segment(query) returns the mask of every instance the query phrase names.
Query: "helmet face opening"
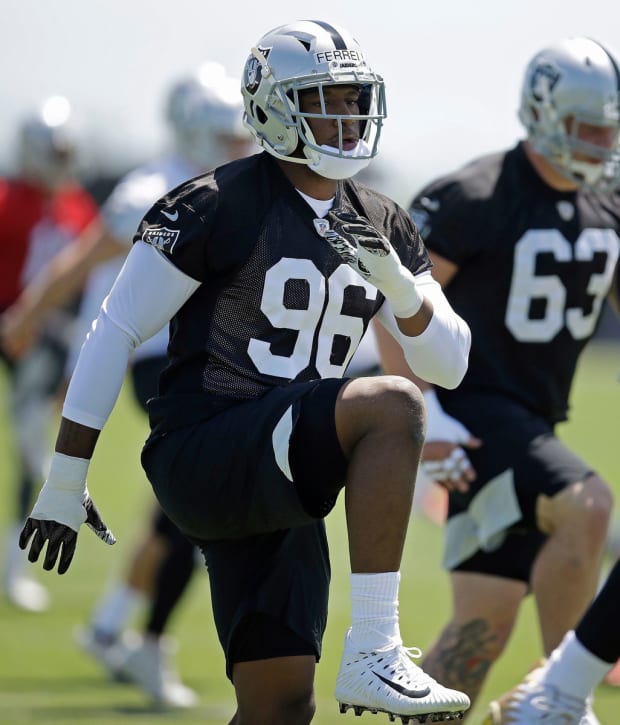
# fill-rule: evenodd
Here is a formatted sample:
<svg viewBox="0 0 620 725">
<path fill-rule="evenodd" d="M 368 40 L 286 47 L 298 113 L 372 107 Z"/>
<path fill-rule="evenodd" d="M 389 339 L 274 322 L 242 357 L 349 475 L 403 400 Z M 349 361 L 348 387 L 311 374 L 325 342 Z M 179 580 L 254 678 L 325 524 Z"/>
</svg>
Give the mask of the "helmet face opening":
<svg viewBox="0 0 620 725">
<path fill-rule="evenodd" d="M 385 114 L 378 111 L 380 103 L 386 106 L 382 90 L 371 83 L 357 84 L 339 84 L 344 88 L 351 87 L 357 94 L 358 114 L 346 114 L 329 113 L 326 100 L 326 93 L 337 84 L 325 83 L 309 87 L 299 87 L 294 84 L 289 92 L 293 96 L 291 113 L 300 139 L 308 149 L 342 158 L 347 155 L 344 146 L 345 128 L 356 122 L 359 136 L 369 148 L 366 152 L 370 158 L 376 157 L 382 124 Z M 333 121 L 337 129 L 338 143 L 334 146 L 319 145 L 311 128 L 312 119 Z M 302 110 L 304 94 L 316 93 L 321 108 L 314 112 Z"/>
<path fill-rule="evenodd" d="M 587 186 L 597 191 L 606 191 L 620 184 L 620 71 L 615 57 L 601 45 L 589 38 L 571 38 L 539 52 L 528 66 L 523 86 L 519 116 L 536 151 L 546 159 L 556 171 L 579 186 Z"/>
<path fill-rule="evenodd" d="M 377 153 L 383 121 L 386 117 L 385 89 L 383 79 L 371 70 L 358 43 L 346 30 L 318 21 L 299 21 L 275 29 L 263 36 L 246 61 L 242 84 L 242 91 L 245 107 L 244 121 L 262 147 L 278 158 L 312 166 L 325 156 L 349 160 L 352 169 L 360 170 L 362 161 L 369 162 Z M 354 86 L 358 91 L 358 113 L 329 113 L 326 95 L 332 86 Z M 338 146 L 318 144 L 310 127 L 315 119 L 333 121 L 337 129 Z M 353 158 L 345 143 L 345 126 L 353 121 L 359 121 L 360 147 Z M 314 111 L 304 110 L 303 102 L 304 92 L 317 92 L 319 101 Z"/>
</svg>

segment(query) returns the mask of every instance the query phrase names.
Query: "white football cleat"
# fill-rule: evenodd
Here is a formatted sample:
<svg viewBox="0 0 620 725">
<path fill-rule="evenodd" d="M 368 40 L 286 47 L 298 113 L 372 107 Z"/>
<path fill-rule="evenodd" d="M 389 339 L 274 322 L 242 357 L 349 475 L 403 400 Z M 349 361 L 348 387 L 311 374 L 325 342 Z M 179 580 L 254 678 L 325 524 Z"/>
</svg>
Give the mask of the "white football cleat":
<svg viewBox="0 0 620 725">
<path fill-rule="evenodd" d="M 337 679 L 335 695 L 339 703 L 341 714 L 352 708 L 356 716 L 365 711 L 387 713 L 391 722 L 398 716 L 404 723 L 415 722 L 439 722 L 462 719 L 464 712 L 470 707 L 470 701 L 466 694 L 442 686 L 415 664 L 411 658 L 421 656 L 420 650 L 400 645 L 387 650 L 380 650 L 366 653 L 352 652 L 345 646 Z"/>
<path fill-rule="evenodd" d="M 168 637 L 144 637 L 132 631 L 124 634 L 116 652 L 118 672 L 127 680 L 139 686 L 158 704 L 180 708 L 189 708 L 195 706 L 198 701 L 197 694 L 190 688 L 184 685 L 172 664 L 173 645 Z"/>
<path fill-rule="evenodd" d="M 592 710 L 590 701 L 573 697 L 552 686 L 540 682 L 542 668 L 538 668 L 530 673 L 522 682 L 496 700 L 490 703 L 489 712 L 482 725 L 535 725 L 539 723 L 546 725 L 601 725 Z"/>
<path fill-rule="evenodd" d="M 47 589 L 41 584 L 33 578 L 23 572 L 12 572 L 5 577 L 4 586 L 6 597 L 11 604 L 18 608 L 26 611 L 39 613 L 48 610 L 50 605 L 50 598 Z"/>
<path fill-rule="evenodd" d="M 126 679 L 119 670 L 121 654 L 119 646 L 120 638 L 108 635 L 101 635 L 91 624 L 83 628 L 78 628 L 75 633 L 75 638 L 77 643 L 82 650 L 94 658 L 104 669 L 111 678 L 116 681 L 126 681 Z"/>
</svg>

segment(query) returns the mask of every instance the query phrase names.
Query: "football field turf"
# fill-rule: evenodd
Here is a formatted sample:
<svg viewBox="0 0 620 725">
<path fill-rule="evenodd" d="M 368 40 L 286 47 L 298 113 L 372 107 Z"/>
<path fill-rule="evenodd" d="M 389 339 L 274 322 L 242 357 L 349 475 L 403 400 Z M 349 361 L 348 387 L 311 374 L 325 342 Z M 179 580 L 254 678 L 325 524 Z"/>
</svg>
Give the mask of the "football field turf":
<svg viewBox="0 0 620 725">
<path fill-rule="evenodd" d="M 114 575 L 122 572 L 133 546 L 145 526 L 151 506 L 151 494 L 138 462 L 147 423 L 135 406 L 127 385 L 97 447 L 89 478 L 90 492 L 119 542 L 113 547 L 104 546 L 86 527 L 81 529 L 76 556 L 68 573 L 62 577 L 36 569 L 37 576 L 49 587 L 53 605 L 47 614 L 30 614 L 14 609 L 0 595 L 0 724 L 87 725 L 182 723 L 189 725 L 226 724 L 234 711 L 232 689 L 224 674 L 223 660 L 212 622 L 206 571 L 199 569 L 170 627 L 179 644 L 177 662 L 184 680 L 200 694 L 200 706 L 190 711 L 159 711 L 152 708 L 144 695 L 131 685 L 109 682 L 97 665 L 75 646 L 74 630 L 84 623 L 101 590 Z M 573 395 L 573 421 L 558 428 L 559 435 L 606 477 L 620 499 L 620 382 L 620 345 L 595 345 L 584 354 Z M 414 515 L 402 568 L 401 601 L 401 627 L 405 645 L 427 648 L 448 615 L 450 606 L 446 574 L 440 569 L 441 529 L 418 515 Z M 348 622 L 348 564 L 342 500 L 328 520 L 333 570 L 329 623 L 324 643 L 324 656 L 317 668 L 317 713 L 314 721 L 320 725 L 388 723 L 387 716 L 365 714 L 358 720 L 351 712 L 342 717 L 332 694 L 341 651 L 341 641 Z M 495 668 L 469 722 L 480 725 L 487 700 L 515 684 L 540 654 L 540 640 L 531 603 L 528 599 L 510 644 Z M 3 552 L 13 504 L 14 450 L 3 410 L 0 414 L 0 539 Z M 603 725 L 620 724 L 620 688 L 598 687 L 594 707 Z M 0 394 L 6 402 L 6 380 L 0 376 Z"/>
</svg>

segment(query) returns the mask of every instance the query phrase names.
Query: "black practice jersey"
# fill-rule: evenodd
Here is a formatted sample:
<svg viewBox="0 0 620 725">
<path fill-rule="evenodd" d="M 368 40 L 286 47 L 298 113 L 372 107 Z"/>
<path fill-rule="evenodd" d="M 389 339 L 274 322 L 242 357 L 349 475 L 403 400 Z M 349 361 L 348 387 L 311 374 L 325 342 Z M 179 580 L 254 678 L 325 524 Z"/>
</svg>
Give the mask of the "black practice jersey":
<svg viewBox="0 0 620 725">
<path fill-rule="evenodd" d="M 384 301 L 382 295 L 345 263 L 316 230 L 314 212 L 266 152 L 230 163 L 179 186 L 150 209 L 135 237 L 156 247 L 178 268 L 202 284 L 170 322 L 169 365 L 161 376 L 158 406 L 164 417 L 199 418 L 222 405 L 259 396 L 272 387 L 322 378 L 342 376 L 371 319 Z M 418 231 L 405 211 L 389 199 L 352 180 L 340 182 L 334 204 L 364 216 L 391 240 L 405 266 L 415 273 L 431 268 Z"/>
<path fill-rule="evenodd" d="M 456 264 L 459 270 L 444 292 L 457 313 L 467 321 L 472 331 L 472 346 L 467 373 L 457 392 L 440 391 L 443 396 L 471 390 L 497 392 L 518 400 L 552 422 L 566 419 L 570 389 L 579 355 L 594 332 L 603 301 L 611 285 L 619 253 L 620 197 L 602 197 L 586 191 L 558 192 L 546 185 L 532 168 L 521 143 L 508 152 L 486 156 L 427 186 L 415 197 L 410 210 L 429 250 Z"/>
</svg>

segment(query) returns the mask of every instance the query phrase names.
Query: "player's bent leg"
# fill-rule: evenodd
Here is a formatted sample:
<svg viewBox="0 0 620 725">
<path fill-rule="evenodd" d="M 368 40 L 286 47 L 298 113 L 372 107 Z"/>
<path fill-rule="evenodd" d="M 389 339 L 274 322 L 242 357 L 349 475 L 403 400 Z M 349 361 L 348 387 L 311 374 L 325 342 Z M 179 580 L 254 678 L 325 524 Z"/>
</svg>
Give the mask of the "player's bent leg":
<svg viewBox="0 0 620 725">
<path fill-rule="evenodd" d="M 396 376 L 373 377 L 351 380 L 341 391 L 336 404 L 336 430 L 343 450 L 348 459 L 347 480 L 345 490 L 351 569 L 356 573 L 399 571 L 410 514 L 416 473 L 424 437 L 424 403 L 419 389 L 411 382 Z"/>
<path fill-rule="evenodd" d="M 409 381 L 394 375 L 353 380 L 341 390 L 336 406 L 336 430 L 348 463 L 345 497 L 352 574 L 377 574 L 398 572 L 410 515 L 415 478 L 424 437 L 424 406 L 420 390 Z M 364 711 L 388 713 L 391 720 L 396 716 L 407 722 L 416 718 L 419 722 L 460 719 L 470 704 L 467 696 L 438 683 L 413 662 L 412 657 L 421 656 L 417 648 L 404 648 L 397 629 L 375 632 L 375 645 L 370 646 L 367 633 L 359 634 L 355 618 L 346 638 L 335 692 L 342 714 L 352 708 L 357 716 Z"/>
<path fill-rule="evenodd" d="M 451 577 L 453 600 L 453 612 L 452 617 L 426 655 L 423 664 L 424 668 L 430 675 L 449 686 L 467 694 L 473 704 L 476 700 L 491 668 L 506 646 L 516 620 L 520 605 L 527 592 L 527 585 L 519 580 L 470 572 L 452 572 Z"/>
<path fill-rule="evenodd" d="M 315 657 L 310 655 L 300 655 L 250 661 L 238 662 L 234 664 L 232 677 L 237 699 L 238 710 L 232 722 L 236 725 L 305 725 L 311 722 L 315 711 L 315 704 L 313 684 L 315 668 Z"/>
<path fill-rule="evenodd" d="M 566 631 L 573 628 L 596 592 L 599 579 L 599 566 L 606 543 L 607 533 L 613 501 L 609 486 L 597 476 L 591 475 L 583 482 L 575 483 L 552 497 L 540 496 L 537 502 L 536 514 L 539 527 L 549 536 L 535 562 L 532 573 L 532 587 L 538 610 L 545 652 L 549 654 L 561 641 Z"/>
</svg>

